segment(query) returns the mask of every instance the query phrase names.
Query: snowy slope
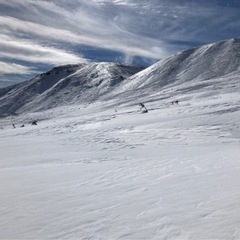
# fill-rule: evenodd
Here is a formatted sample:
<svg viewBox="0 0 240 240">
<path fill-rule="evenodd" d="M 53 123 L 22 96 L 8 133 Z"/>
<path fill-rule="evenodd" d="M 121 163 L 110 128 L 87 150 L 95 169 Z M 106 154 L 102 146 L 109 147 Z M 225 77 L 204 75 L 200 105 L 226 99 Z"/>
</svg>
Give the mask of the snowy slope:
<svg viewBox="0 0 240 240">
<path fill-rule="evenodd" d="M 240 38 L 230 39 L 230 40 L 190 49 L 178 53 L 170 57 L 160 61 L 139 73 L 131 77 L 128 84 L 123 84 L 123 88 L 128 90 L 131 89 L 142 88 L 147 87 L 160 88 L 172 84 L 179 85 L 182 83 L 186 84 L 186 82 L 195 81 L 199 82 L 219 77 L 225 76 L 229 74 L 239 74 L 240 70 Z"/>
<path fill-rule="evenodd" d="M 123 105 L 114 110 L 112 105 L 117 106 L 118 101 L 114 100 L 109 104 L 103 105 L 99 103 L 61 107 L 46 111 L 5 118 L 0 121 L 0 146 L 1 150 L 0 167 L 0 239 L 154 239 L 212 239 L 240 239 L 240 193 L 239 189 L 240 163 L 240 129 L 239 125 L 240 113 L 239 109 L 240 101 L 239 93 L 228 93 L 222 92 L 218 97 L 209 95 L 202 98 L 193 98 L 184 100 L 177 105 L 172 105 L 164 100 L 150 102 L 146 105 L 150 110 L 148 114 L 139 114 L 138 107 L 133 100 L 128 107 Z M 39 120 L 37 127 L 28 123 L 35 118 Z M 12 122 L 17 126 L 14 130 L 11 126 Z M 20 124 L 25 124 L 25 128 L 20 128 Z M 183 91 L 182 98 L 186 97 Z"/>
<path fill-rule="evenodd" d="M 149 103 L 163 101 L 168 103 L 176 100 L 183 101 L 197 98 L 201 100 L 209 96 L 213 96 L 216 98 L 221 98 L 221 93 L 233 93 L 238 94 L 240 90 L 239 78 L 240 72 L 240 38 L 230 39 L 230 40 L 191 49 L 178 53 L 166 59 L 164 59 L 144 70 L 130 77 L 110 93 L 106 95 L 106 99 L 117 98 L 120 105 L 121 104 L 127 104 L 132 102 L 136 103 L 141 102 Z M 229 105 L 229 108 L 233 108 L 232 111 L 237 110 L 239 107 L 234 105 Z M 158 108 L 162 106 L 157 106 Z"/>
<path fill-rule="evenodd" d="M 82 102 L 37 112 L 0 118 L 0 239 L 122 239 L 126 240 L 151 239 L 200 240 L 204 239 L 213 240 L 240 239 L 240 177 L 240 128 L 239 124 L 240 114 L 240 91 L 238 58 L 228 59 L 231 54 L 238 54 L 238 44 L 236 39 L 180 53 L 160 62 L 121 83 L 110 92 L 105 92 L 100 101 L 93 101 L 87 104 Z M 165 82 L 163 65 L 170 68 L 169 61 L 175 66 L 176 71 Z M 138 101 L 144 102 L 149 111 L 146 115 L 139 112 Z M 212 54 L 216 57 L 224 54 L 225 58 L 221 57 L 213 64 Z M 33 120 L 38 120 L 38 125 L 34 126 L 29 123 Z M 230 62 L 225 69 L 216 66 L 224 66 L 224 62 Z M 175 100 L 179 100 L 179 104 L 171 104 Z"/>
<path fill-rule="evenodd" d="M 238 76 L 240 73 L 240 38 L 230 39 L 230 40 L 191 49 L 181 52 L 161 61 L 142 71 L 142 68 L 119 65 L 112 63 L 94 63 L 64 66 L 55 68 L 48 72 L 40 75 L 33 79 L 11 87 L 0 89 L 0 115 L 4 115 L 29 111 L 35 111 L 44 110 L 58 106 L 80 103 L 88 103 L 96 101 L 101 101 L 110 100 L 117 97 L 119 102 L 129 102 L 130 98 L 139 101 L 151 101 L 150 97 L 154 95 L 153 100 L 163 96 L 162 91 L 170 93 L 167 97 L 181 98 L 178 93 L 195 91 L 199 92 L 204 88 L 212 88 L 213 92 L 220 86 L 224 86 L 225 90 L 234 91 L 239 87 L 238 82 Z M 229 79 L 227 83 L 225 77 Z M 208 94 L 212 94 L 210 90 Z"/>
<path fill-rule="evenodd" d="M 31 80 L 6 88 L 0 89 L 0 115 L 5 115 L 13 113 L 20 113 L 26 111 L 37 111 L 52 108 L 58 106 L 67 105 L 79 102 L 91 102 L 97 99 L 101 99 L 101 96 L 107 92 L 111 92 L 121 81 L 143 69 L 139 67 L 128 66 L 112 63 L 84 63 L 84 64 L 60 66 L 38 76 Z"/>
</svg>

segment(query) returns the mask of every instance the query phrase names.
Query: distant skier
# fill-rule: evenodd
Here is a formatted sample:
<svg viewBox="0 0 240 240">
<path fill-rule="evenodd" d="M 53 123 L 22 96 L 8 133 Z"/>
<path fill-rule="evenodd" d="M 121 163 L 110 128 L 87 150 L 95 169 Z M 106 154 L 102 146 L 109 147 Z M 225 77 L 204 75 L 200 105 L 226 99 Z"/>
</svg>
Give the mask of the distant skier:
<svg viewBox="0 0 240 240">
<path fill-rule="evenodd" d="M 173 106 L 174 105 L 176 105 L 174 104 L 178 105 L 179 101 L 180 100 L 176 100 L 171 102 Z"/>
<path fill-rule="evenodd" d="M 13 128 L 16 128 L 15 125 L 16 124 L 12 124 Z"/>
<path fill-rule="evenodd" d="M 37 125 L 37 121 L 35 120 L 33 121 L 32 121 L 31 125 Z"/>
<path fill-rule="evenodd" d="M 148 110 L 143 103 L 139 103 L 140 109 L 142 112 L 143 113 L 148 113 Z"/>
</svg>

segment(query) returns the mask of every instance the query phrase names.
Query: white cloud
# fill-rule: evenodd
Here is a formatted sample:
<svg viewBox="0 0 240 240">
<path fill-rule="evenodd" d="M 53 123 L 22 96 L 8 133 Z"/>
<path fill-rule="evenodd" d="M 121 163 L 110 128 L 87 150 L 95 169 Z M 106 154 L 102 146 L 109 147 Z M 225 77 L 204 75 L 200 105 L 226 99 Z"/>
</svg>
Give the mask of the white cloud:
<svg viewBox="0 0 240 240">
<path fill-rule="evenodd" d="M 22 41 L 14 39 L 9 39 L 6 37 L 0 35 L 0 47 L 1 45 L 0 55 L 3 59 L 4 58 L 23 61 L 37 63 L 44 63 L 51 64 L 55 65 L 58 64 L 77 63 L 85 61 L 84 59 L 77 56 L 73 54 L 69 53 L 64 50 L 51 47 L 45 46 L 40 45 L 31 41 Z"/>
<path fill-rule="evenodd" d="M 29 67 L 23 66 L 18 64 L 3 62 L 0 61 L 0 72 L 4 74 L 28 74 L 33 71 L 33 69 Z"/>
<path fill-rule="evenodd" d="M 19 33 L 26 34 L 33 38 L 39 37 L 50 40 L 71 42 L 109 49 L 125 52 L 132 54 L 139 55 L 143 54 L 150 57 L 162 57 L 151 51 L 152 46 L 156 46 L 160 48 L 166 49 L 164 42 L 159 39 L 149 37 L 144 34 L 150 24 L 156 26 L 155 30 L 162 26 L 157 22 L 149 22 L 149 19 L 139 15 L 136 6 L 133 8 L 126 7 L 122 9 L 115 6 L 109 3 L 108 7 L 104 7 L 93 1 L 72 1 L 76 4 L 76 9 L 67 9 L 63 7 L 67 5 L 68 1 L 60 1 L 61 5 L 54 1 L 32 1 L 24 1 L 26 10 L 24 19 L 4 16 L 0 18 L 0 23 L 4 28 L 9 30 L 9 34 L 15 34 Z M 32 11 L 37 13 L 33 16 Z"/>
</svg>

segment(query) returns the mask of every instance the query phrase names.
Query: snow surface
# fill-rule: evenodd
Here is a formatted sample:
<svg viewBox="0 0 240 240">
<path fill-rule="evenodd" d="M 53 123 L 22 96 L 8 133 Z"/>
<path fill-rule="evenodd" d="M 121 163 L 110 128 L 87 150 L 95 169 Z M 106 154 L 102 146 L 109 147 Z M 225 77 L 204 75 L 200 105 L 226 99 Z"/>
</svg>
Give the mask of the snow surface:
<svg viewBox="0 0 240 240">
<path fill-rule="evenodd" d="M 0 239 L 153 239 L 240 239 L 240 177 L 240 144 L 239 109 L 240 97 L 236 92 L 208 94 L 207 89 L 205 97 L 201 91 L 198 96 L 195 92 L 182 93 L 182 99 L 178 105 L 172 105 L 169 98 L 147 102 L 149 113 L 143 114 L 138 112 L 138 107 L 133 101 L 119 105 L 118 101 L 63 107 L 41 112 L 3 118 L 0 122 L 0 145 L 1 149 L 0 172 Z M 33 126 L 28 123 L 35 119 L 39 119 L 38 126 Z M 11 126 L 12 122 L 17 126 L 14 130 Z M 20 128 L 20 124 L 25 124 L 25 128 Z"/>
<path fill-rule="evenodd" d="M 98 69 L 91 68 L 90 75 L 85 71 L 85 76 L 74 70 L 74 76 L 81 75 L 87 78 L 82 87 L 93 84 L 94 93 L 86 90 L 85 100 L 51 109 L 45 109 L 50 100 L 44 101 L 37 100 L 38 108 L 45 110 L 0 118 L 0 239 L 164 239 L 240 239 L 240 129 L 239 122 L 240 116 L 239 51 L 239 38 L 190 50 L 177 54 L 154 65 L 126 79 L 118 79 L 115 86 L 116 76 L 122 75 L 125 70 L 121 71 L 109 79 L 106 67 L 100 64 Z M 66 82 L 66 78 L 61 78 L 57 83 L 51 82 L 52 86 L 44 91 L 45 97 L 50 91 L 52 99 L 68 90 L 60 82 Z M 22 92 L 17 88 L 11 88 L 9 98 L 5 95 L 9 88 L 0 91 L 5 101 L 21 101 L 22 97 L 27 100 L 27 92 Z M 149 111 L 146 115 L 139 111 L 139 102 L 144 103 Z M 100 76 L 104 76 L 100 85 L 94 85 Z M 72 100 L 76 97 L 77 89 L 72 88 Z M 38 125 L 34 126 L 29 123 L 37 119 Z M 98 73 L 96 78 L 88 77 L 94 72 Z M 78 77 L 68 83 L 74 86 Z M 99 98 L 92 102 L 95 93 Z M 15 99 L 14 91 L 19 91 Z M 171 103 L 179 99 L 179 104 Z"/>
</svg>

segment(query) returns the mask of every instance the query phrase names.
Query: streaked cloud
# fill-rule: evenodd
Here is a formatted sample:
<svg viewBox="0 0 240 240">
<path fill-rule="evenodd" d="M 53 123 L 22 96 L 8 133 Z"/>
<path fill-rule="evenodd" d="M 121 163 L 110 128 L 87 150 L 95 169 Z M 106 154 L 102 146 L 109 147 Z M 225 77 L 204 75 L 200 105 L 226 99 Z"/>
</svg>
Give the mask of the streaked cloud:
<svg viewBox="0 0 240 240">
<path fill-rule="evenodd" d="M 83 61 L 83 59 L 73 54 L 67 52 L 63 50 L 51 47 L 45 46 L 43 46 L 28 40 L 22 41 L 14 39 L 13 38 L 9 39 L 5 37 L 0 35 L 0 44 L 2 47 L 0 51 L 0 56 L 6 59 L 11 59 L 23 61 L 36 63 L 59 64 L 75 63 Z"/>
<path fill-rule="evenodd" d="M 6 74 L 30 74 L 28 73 L 32 71 L 32 68 L 25 66 L 24 66 L 17 64 L 4 62 L 0 62 L 0 69 L 1 73 Z"/>
<path fill-rule="evenodd" d="M 107 52 L 117 52 L 123 55 L 121 59 L 127 63 L 131 63 L 135 57 L 140 57 L 151 62 L 186 48 L 237 36 L 240 34 L 239 5 L 235 0 L 227 1 L 214 0 L 210 1 L 164 0 L 52 0 L 14 0 L 8 1 L 0 0 L 0 61 L 16 64 L 15 72 L 22 73 L 20 64 L 23 68 L 32 64 L 60 65 L 67 63 L 74 63 L 94 59 L 94 49 L 103 49 Z M 0 75 L 6 73 L 0 70 Z M 91 51 L 82 51 L 87 48 Z"/>
</svg>

